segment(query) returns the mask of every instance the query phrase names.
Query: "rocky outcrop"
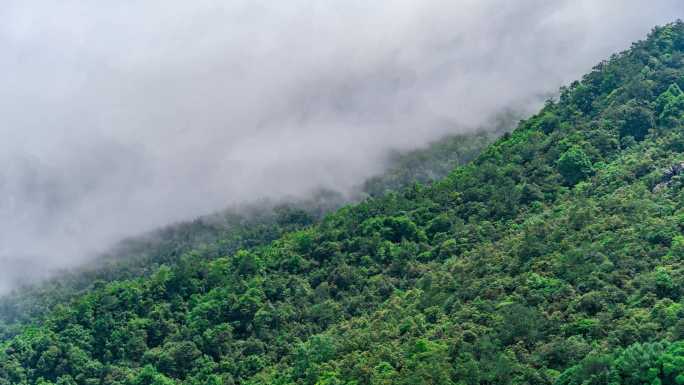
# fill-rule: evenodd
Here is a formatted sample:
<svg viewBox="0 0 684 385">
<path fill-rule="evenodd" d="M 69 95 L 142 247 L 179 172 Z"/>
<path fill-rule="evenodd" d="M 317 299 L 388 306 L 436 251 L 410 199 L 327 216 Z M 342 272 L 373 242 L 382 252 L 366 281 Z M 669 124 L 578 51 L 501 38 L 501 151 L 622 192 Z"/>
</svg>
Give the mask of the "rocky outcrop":
<svg viewBox="0 0 684 385">
<path fill-rule="evenodd" d="M 656 193 L 663 190 L 669 186 L 672 180 L 672 178 L 683 173 L 684 173 L 684 161 L 679 163 L 675 164 L 670 167 L 665 171 L 661 180 L 658 184 L 655 185 L 652 191 Z"/>
</svg>

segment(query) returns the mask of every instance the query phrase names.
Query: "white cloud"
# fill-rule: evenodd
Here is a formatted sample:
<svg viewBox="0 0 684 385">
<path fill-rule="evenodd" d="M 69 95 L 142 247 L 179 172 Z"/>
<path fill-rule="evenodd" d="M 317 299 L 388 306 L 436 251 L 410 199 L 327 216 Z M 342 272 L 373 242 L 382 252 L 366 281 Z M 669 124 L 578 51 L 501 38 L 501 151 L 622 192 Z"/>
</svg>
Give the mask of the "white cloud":
<svg viewBox="0 0 684 385">
<path fill-rule="evenodd" d="M 445 133 L 480 125 L 505 107 L 533 111 L 544 97 L 589 70 L 594 64 L 645 35 L 653 26 L 675 20 L 684 10 L 681 1 L 514 1 L 304 1 L 119 1 L 115 2 L 10 0 L 0 5 L 0 162 L 0 259 L 18 260 L 17 268 L 0 272 L 0 283 L 28 270 L 41 271 L 77 263 L 117 238 L 174 221 L 204 214 L 236 202 L 267 196 L 298 195 L 320 186 L 345 190 L 382 168 L 383 155 L 391 148 L 415 148 Z"/>
</svg>

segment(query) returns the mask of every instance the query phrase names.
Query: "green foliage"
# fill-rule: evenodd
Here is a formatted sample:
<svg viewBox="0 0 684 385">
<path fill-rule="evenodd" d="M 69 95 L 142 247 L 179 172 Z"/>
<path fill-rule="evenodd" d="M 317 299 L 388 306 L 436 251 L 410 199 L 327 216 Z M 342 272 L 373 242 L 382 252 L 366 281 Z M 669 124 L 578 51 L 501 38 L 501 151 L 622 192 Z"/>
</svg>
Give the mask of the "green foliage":
<svg viewBox="0 0 684 385">
<path fill-rule="evenodd" d="M 684 343 L 655 342 L 646 344 L 636 343 L 611 355 L 589 356 L 577 365 L 567 370 L 558 378 L 557 385 L 603 384 L 608 385 L 618 384 L 625 385 L 640 385 L 644 384 L 663 385 L 680 385 L 684 383 Z"/>
<path fill-rule="evenodd" d="M 618 110 L 616 118 L 618 123 L 620 137 L 631 137 L 638 141 L 643 140 L 648 133 L 648 130 L 653 127 L 654 123 L 653 112 L 648 108 L 638 104 L 637 100 L 631 100 L 623 107 Z M 667 104 L 665 108 L 669 108 L 670 104 Z"/>
<path fill-rule="evenodd" d="M 574 146 L 562 154 L 557 163 L 558 170 L 568 185 L 573 185 L 589 176 L 593 173 L 593 167 L 590 159 L 586 153 L 579 147 Z"/>
<path fill-rule="evenodd" d="M 675 125 L 684 113 L 684 93 L 675 82 L 669 86 L 666 91 L 659 95 L 655 102 L 655 111 L 661 124 L 668 125 Z"/>
<path fill-rule="evenodd" d="M 174 385 L 175 381 L 172 380 L 162 374 L 158 373 L 154 367 L 147 365 L 136 375 L 134 379 L 129 382 L 130 385 Z"/>
</svg>

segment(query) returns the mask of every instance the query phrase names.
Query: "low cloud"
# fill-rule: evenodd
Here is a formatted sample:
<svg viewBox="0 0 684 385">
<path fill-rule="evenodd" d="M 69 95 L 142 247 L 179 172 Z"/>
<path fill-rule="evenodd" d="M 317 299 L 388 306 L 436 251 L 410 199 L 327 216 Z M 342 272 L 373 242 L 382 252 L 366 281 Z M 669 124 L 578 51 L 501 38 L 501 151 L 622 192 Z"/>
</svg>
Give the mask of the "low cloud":
<svg viewBox="0 0 684 385">
<path fill-rule="evenodd" d="M 320 186 L 345 191 L 381 169 L 388 150 L 416 148 L 447 133 L 463 132 L 485 124 L 500 111 L 514 110 L 529 114 L 561 85 L 579 77 L 599 61 L 641 39 L 655 25 L 672 21 L 683 14 L 684 6 L 679 0 L 644 1 L 474 1 L 244 1 L 179 0 L 98 2 L 67 0 L 8 1 L 0 5 L 0 162 L 0 291 L 8 289 L 18 278 L 80 263 L 117 239 L 175 221 L 194 217 L 246 200 L 304 194 Z"/>
</svg>

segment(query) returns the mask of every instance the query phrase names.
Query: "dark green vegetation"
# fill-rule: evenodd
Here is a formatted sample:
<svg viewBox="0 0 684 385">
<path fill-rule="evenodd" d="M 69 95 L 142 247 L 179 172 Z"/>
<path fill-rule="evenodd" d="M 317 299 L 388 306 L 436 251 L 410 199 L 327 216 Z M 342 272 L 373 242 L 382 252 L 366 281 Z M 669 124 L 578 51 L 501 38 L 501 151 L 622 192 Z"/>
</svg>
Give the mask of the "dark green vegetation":
<svg viewBox="0 0 684 385">
<path fill-rule="evenodd" d="M 44 320 L 5 342 L 0 353 L 0 384 L 318 384 L 684 384 L 684 174 L 680 166 L 684 158 L 684 24 L 679 23 L 656 29 L 647 40 L 601 64 L 579 82 L 561 90 L 561 97 L 492 145 L 468 165 L 456 168 L 448 177 L 430 186 L 417 185 L 338 210 L 317 223 L 281 233 L 273 242 L 242 247 L 234 253 L 214 254 L 197 248 L 141 277 L 96 283 L 87 292 L 51 310 Z"/>
</svg>

